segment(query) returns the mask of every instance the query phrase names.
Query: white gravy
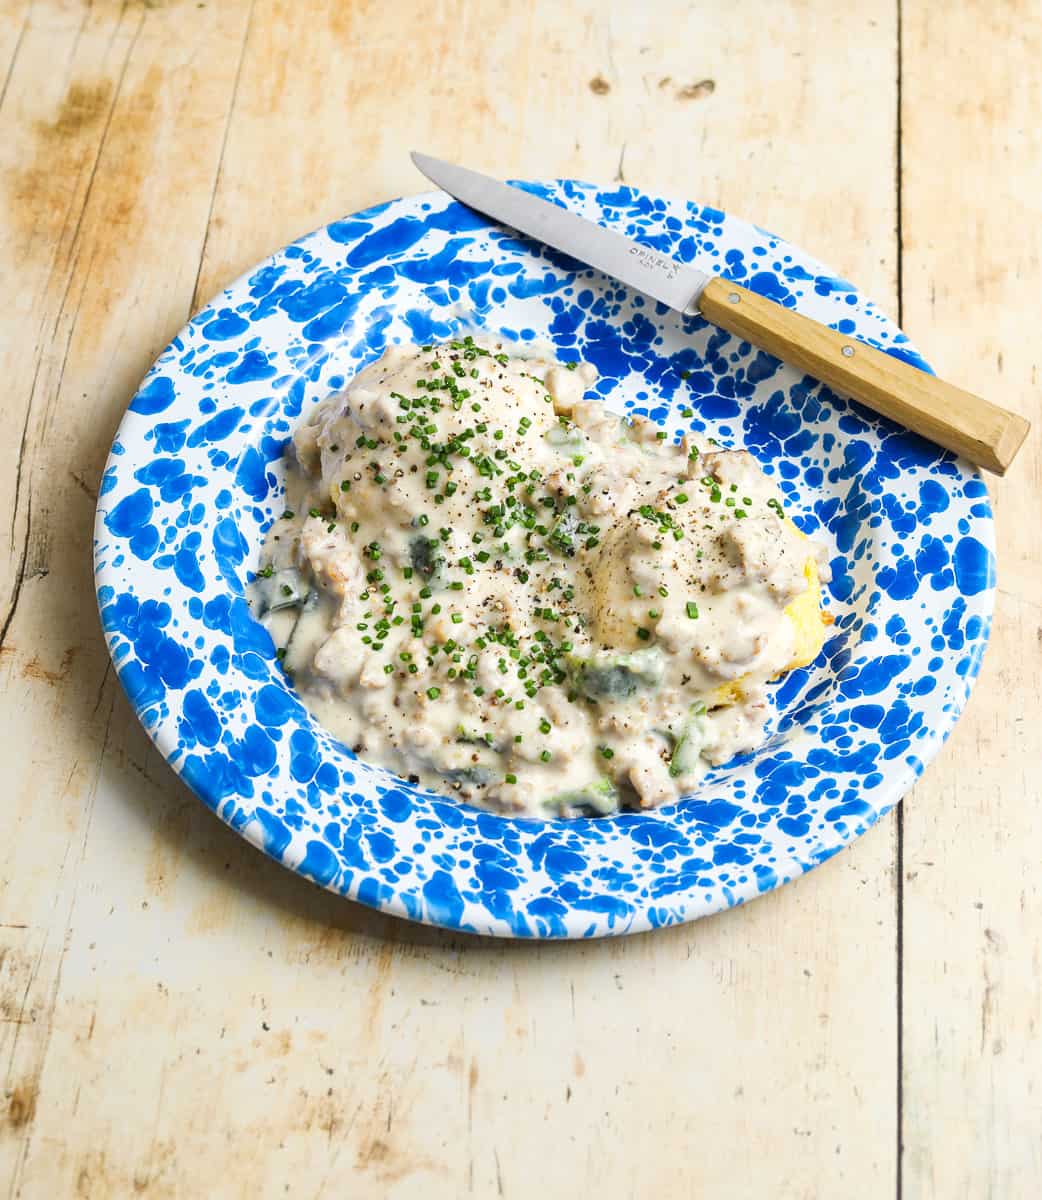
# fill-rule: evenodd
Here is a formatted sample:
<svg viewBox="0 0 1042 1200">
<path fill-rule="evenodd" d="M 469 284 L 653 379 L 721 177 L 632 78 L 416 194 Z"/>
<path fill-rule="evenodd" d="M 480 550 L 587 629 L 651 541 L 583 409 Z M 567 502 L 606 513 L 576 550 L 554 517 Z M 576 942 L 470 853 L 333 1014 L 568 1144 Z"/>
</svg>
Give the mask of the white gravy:
<svg viewBox="0 0 1042 1200">
<path fill-rule="evenodd" d="M 817 552 L 784 515 L 779 495 L 746 451 L 725 451 L 695 434 L 674 443 L 650 420 L 623 418 L 583 395 L 596 378 L 593 367 L 519 355 L 515 345 L 469 338 L 440 345 L 395 347 L 314 410 L 295 432 L 288 466 L 287 511 L 269 530 L 251 597 L 255 614 L 269 628 L 296 689 L 316 717 L 363 758 L 461 799 L 505 813 L 572 816 L 659 805 L 687 792 L 704 770 L 760 743 L 768 709 L 764 686 L 793 663 L 796 630 L 785 608 L 808 587 L 807 563 Z"/>
</svg>

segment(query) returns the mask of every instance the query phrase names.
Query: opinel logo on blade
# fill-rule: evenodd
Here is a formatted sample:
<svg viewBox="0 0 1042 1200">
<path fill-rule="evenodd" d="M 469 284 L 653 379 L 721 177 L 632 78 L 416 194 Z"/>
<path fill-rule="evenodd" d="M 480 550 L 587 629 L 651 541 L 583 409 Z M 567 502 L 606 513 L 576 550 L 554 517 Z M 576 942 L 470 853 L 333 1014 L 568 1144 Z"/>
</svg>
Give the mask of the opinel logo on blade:
<svg viewBox="0 0 1042 1200">
<path fill-rule="evenodd" d="M 629 248 L 630 255 L 636 258 L 639 265 L 649 270 L 658 269 L 664 271 L 667 279 L 675 279 L 678 273 L 678 265 L 674 260 L 663 257 L 639 245 L 634 245 Z"/>
</svg>

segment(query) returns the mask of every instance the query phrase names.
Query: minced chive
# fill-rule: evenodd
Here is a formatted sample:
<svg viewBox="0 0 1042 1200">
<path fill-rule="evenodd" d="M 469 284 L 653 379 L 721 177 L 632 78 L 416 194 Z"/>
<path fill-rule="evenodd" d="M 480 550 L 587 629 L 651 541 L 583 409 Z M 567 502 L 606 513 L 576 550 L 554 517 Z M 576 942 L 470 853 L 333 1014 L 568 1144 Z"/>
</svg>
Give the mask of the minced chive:
<svg viewBox="0 0 1042 1200">
<path fill-rule="evenodd" d="M 433 686 L 428 688 L 426 694 L 431 701 L 436 700 L 441 694 L 440 688 Z"/>
<path fill-rule="evenodd" d="M 686 603 L 686 610 L 687 616 L 691 619 L 697 619 L 699 616 L 699 612 L 697 604 L 691 600 Z"/>
</svg>

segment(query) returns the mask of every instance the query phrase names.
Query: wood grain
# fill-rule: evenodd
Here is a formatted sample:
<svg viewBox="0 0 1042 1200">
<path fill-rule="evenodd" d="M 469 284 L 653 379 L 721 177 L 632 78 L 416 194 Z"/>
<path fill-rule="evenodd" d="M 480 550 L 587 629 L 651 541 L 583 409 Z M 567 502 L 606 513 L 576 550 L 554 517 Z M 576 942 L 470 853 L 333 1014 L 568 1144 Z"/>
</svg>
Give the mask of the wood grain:
<svg viewBox="0 0 1042 1200">
<path fill-rule="evenodd" d="M 1025 40 L 1015 88 L 1003 78 L 1019 5 L 964 7 L 947 32 L 920 2 L 904 15 L 905 195 L 898 209 L 898 24 L 893 2 L 841 7 L 824 0 L 762 4 L 455 1 L 345 4 L 337 0 L 0 0 L 0 277 L 19 281 L 0 318 L 2 458 L 0 715 L 13 752 L 0 757 L 0 1174 L 12 1196 L 470 1196 L 881 1196 L 898 1189 L 898 898 L 896 824 L 891 818 L 814 874 L 740 911 L 654 935 L 584 946 L 487 943 L 405 925 L 335 899 L 274 866 L 218 823 L 175 779 L 141 731 L 111 674 L 98 631 L 87 555 L 95 489 L 112 430 L 148 363 L 195 307 L 267 252 L 333 217 L 422 186 L 405 153 L 417 147 L 504 175 L 615 179 L 723 205 L 804 243 L 897 313 L 899 219 L 906 246 L 905 313 L 930 358 L 989 395 L 997 372 L 1028 416 L 1035 359 L 1017 298 L 1037 284 L 1039 249 L 1022 234 L 1038 191 L 1037 96 Z M 905 814 L 904 1105 L 906 1195 L 1019 1195 L 1042 1174 L 1028 1142 L 1037 1113 L 1030 966 L 1037 958 L 1037 896 L 1007 865 L 1033 862 L 1027 760 L 1037 726 L 1036 535 L 1012 515 L 1039 482 L 1036 447 L 1030 468 L 997 488 L 1005 597 L 977 699 Z M 932 46 L 971 47 L 978 22 L 989 28 L 981 96 L 946 105 Z M 955 175 L 968 140 L 978 178 L 1018 180 L 1000 243 Z M 976 286 L 1002 320 L 982 332 L 957 273 L 969 239 Z M 966 877 L 976 871 L 981 887 L 965 913 Z"/>
<path fill-rule="evenodd" d="M 1042 844 L 1037 813 L 1042 755 L 1042 604 L 1042 526 L 1035 516 L 1042 487 L 1040 353 L 1030 301 L 1042 287 L 1042 127 L 1042 89 L 1036 65 L 1042 55 L 1042 15 L 1035 4 L 962 3 L 940 11 L 926 0 L 906 1 L 903 85 L 905 318 L 909 335 L 930 348 L 935 365 L 978 389 L 987 389 L 1034 421 L 1037 428 L 1006 480 L 988 481 L 998 530 L 998 587 L 993 634 L 972 701 L 947 747 L 904 808 L 904 1194 L 906 1199 L 1037 1195 L 1042 1187 L 1042 1011 L 1038 982 L 1042 948 L 1042 893 L 1038 873 Z M 941 96 L 953 78 L 965 81 L 954 95 Z"/>
<path fill-rule="evenodd" d="M 127 1194 L 115 1181 L 102 1193 L 91 1165 L 114 1132 L 81 1119 L 82 1141 L 67 1137 L 67 1124 L 92 1108 L 89 1077 L 63 1053 L 63 1036 L 72 1030 L 85 1036 L 96 983 L 88 972 L 85 998 L 70 975 L 70 953 L 108 940 L 103 920 L 85 925 L 81 901 L 111 869 L 111 859 L 93 879 L 86 869 L 99 790 L 113 757 L 108 734 L 116 691 L 91 604 L 90 539 L 99 476 L 114 427 L 143 370 L 185 320 L 203 238 L 221 125 L 213 122 L 230 94 L 229 49 L 241 44 L 242 20 L 233 8 L 199 10 L 187 29 L 176 11 L 113 3 L 35 5 L 17 50 L 0 114 L 0 278 L 19 281 L 3 314 L 3 501 L 10 518 L 0 525 L 4 563 L 0 684 L 5 742 L 19 752 L 4 755 L 0 856 L 0 1015 L 3 1107 L 0 1111 L 0 1177 L 15 1195 Z M 121 1053 L 117 1039 L 103 1048 L 106 1061 Z"/>
<path fill-rule="evenodd" d="M 722 277 L 709 280 L 697 305 L 705 318 L 910 430 L 996 474 L 1004 475 L 1030 430 L 1026 419 L 848 336 L 831 329 Z"/>
</svg>

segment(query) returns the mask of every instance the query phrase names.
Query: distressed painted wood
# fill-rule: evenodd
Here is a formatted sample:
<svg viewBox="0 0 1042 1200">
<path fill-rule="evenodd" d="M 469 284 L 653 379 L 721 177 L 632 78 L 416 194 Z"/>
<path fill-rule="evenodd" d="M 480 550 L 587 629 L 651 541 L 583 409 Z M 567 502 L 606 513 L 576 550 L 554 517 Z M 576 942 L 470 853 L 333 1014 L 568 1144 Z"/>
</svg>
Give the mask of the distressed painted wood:
<svg viewBox="0 0 1042 1200">
<path fill-rule="evenodd" d="M 906 329 L 929 350 L 936 366 L 1034 421 L 1036 428 L 1005 480 L 988 482 L 999 528 L 998 587 L 993 636 L 971 704 L 947 748 L 910 799 L 904 811 L 904 1194 L 906 1199 L 1037 1195 L 1042 1189 L 1042 1008 L 1039 980 L 1042 951 L 1041 837 L 1038 810 L 1042 769 L 1042 526 L 1037 517 L 1042 471 L 1038 422 L 1042 412 L 1042 356 L 1031 306 L 1042 285 L 1042 87 L 1036 66 L 1042 54 L 1042 15 L 1034 3 L 992 5 L 983 0 L 946 7 L 944 18 L 930 0 L 905 0 L 903 61 L 904 265 Z"/>
<path fill-rule="evenodd" d="M 198 10 L 188 26 L 176 12 L 107 0 L 93 4 L 36 4 L 20 39 L 0 112 L 0 278 L 6 282 L 0 360 L 5 383 L 0 477 L 6 518 L 0 525 L 3 562 L 0 687 L 5 748 L 0 846 L 0 1064 L 3 1108 L 0 1123 L 0 1180 L 10 1181 L 10 1194 L 49 1195 L 98 1194 L 91 1182 L 96 1153 L 112 1155 L 92 1121 L 80 1119 L 84 1140 L 73 1146 L 66 1125 L 90 1082 L 77 1065 L 52 1057 L 65 1032 L 69 952 L 110 941 L 100 926 L 81 923 L 79 905 L 95 886 L 85 869 L 101 779 L 120 750 L 105 749 L 109 731 L 126 726 L 126 709 L 113 710 L 115 691 L 91 602 L 90 539 L 97 483 L 118 414 L 150 360 L 188 316 L 244 15 L 235 8 Z M 41 1081 L 49 1063 L 55 1072 L 53 1117 Z M 103 1048 L 106 1061 L 123 1055 L 114 1042 Z M 46 1180 L 32 1166 L 34 1153 L 46 1163 Z"/>
<path fill-rule="evenodd" d="M 898 846 L 892 818 L 811 876 L 740 911 L 654 935 L 584 946 L 487 943 L 405 925 L 334 899 L 270 863 L 225 829 L 176 781 L 140 730 L 109 670 L 95 619 L 88 550 L 95 491 L 109 438 L 152 356 L 216 288 L 286 241 L 338 215 L 422 186 L 405 153 L 414 146 L 503 174 L 617 180 L 720 204 L 802 242 L 897 312 L 898 21 L 892 2 L 841 9 L 825 0 L 761 4 L 540 2 L 343 3 L 338 0 L 0 0 L 0 278 L 18 280 L 0 317 L 2 456 L 0 719 L 11 749 L 0 758 L 0 1176 L 12 1196 L 508 1196 L 889 1195 L 898 1185 Z M 913 1122 L 905 1100 L 906 1180 L 924 1195 L 985 1194 L 1015 1150 L 1026 1162 L 1030 1096 L 1026 959 L 982 943 L 983 909 L 962 914 L 966 870 L 981 860 L 964 829 L 981 821 L 994 844 L 975 899 L 995 897 L 1002 917 L 986 925 L 1031 955 L 1030 906 L 1018 917 L 1003 837 L 1011 821 L 1024 864 L 1030 860 L 1029 783 L 993 696 L 1013 692 L 1037 728 L 1038 684 L 1024 654 L 1037 545 L 1002 498 L 1037 481 L 1037 460 L 1000 486 L 1008 632 L 1000 619 L 991 653 L 993 704 L 979 701 L 914 795 L 905 851 L 904 1090 L 923 1106 Z M 936 222 L 937 198 L 922 177 L 913 188 L 905 146 L 905 308 L 914 337 L 968 386 L 992 394 L 999 348 L 1006 353 L 1002 402 L 1028 413 L 1032 348 L 1014 314 L 973 349 L 957 269 L 969 226 L 981 285 L 1010 307 L 1039 261 L 1023 249 L 1020 283 L 1002 274 L 1020 240 L 1010 224 L 1003 258 L 993 258 L 970 190 Z M 1003 94 L 1001 31 L 995 27 L 992 112 L 944 104 L 926 52 L 939 27 L 924 3 L 904 18 L 905 137 L 945 172 L 942 145 L 989 138 Z M 964 1176 L 936 1115 L 993 1124 L 996 1134 Z M 1001 121 L 1013 146 L 1031 148 L 1038 91 L 1017 94 Z M 970 1028 L 989 994 L 988 1038 L 1008 1041 L 1006 1055 L 980 1051 Z M 1005 780 L 1000 819 L 985 788 L 989 765 Z M 981 159 L 982 173 L 1013 180 L 1013 161 Z M 929 1013 L 941 1013 L 943 1055 L 930 1049 Z M 983 3 L 953 24 L 970 43 Z M 949 824 L 955 787 L 965 798 L 958 828 Z M 945 865 L 911 880 L 919 856 Z M 947 311 L 928 309 L 931 281 Z M 808 164 L 825 164 L 808 195 Z M 919 126 L 907 110 L 918 86 Z M 954 1011 L 947 977 L 961 980 Z"/>
</svg>

